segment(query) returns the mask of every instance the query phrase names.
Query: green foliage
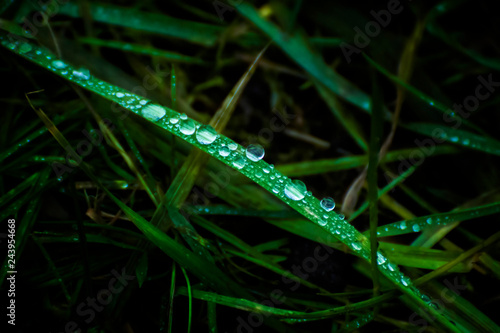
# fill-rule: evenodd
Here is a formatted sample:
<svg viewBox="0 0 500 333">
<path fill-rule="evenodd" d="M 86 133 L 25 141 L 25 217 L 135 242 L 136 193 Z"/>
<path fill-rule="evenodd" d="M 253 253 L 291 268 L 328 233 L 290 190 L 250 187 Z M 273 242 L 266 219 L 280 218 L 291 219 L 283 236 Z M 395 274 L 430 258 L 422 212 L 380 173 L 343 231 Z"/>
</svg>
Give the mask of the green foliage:
<svg viewBox="0 0 500 333">
<path fill-rule="evenodd" d="M 500 276 L 497 227 L 466 222 L 483 221 L 499 213 L 500 201 L 495 184 L 500 143 L 491 130 L 496 74 L 491 78 L 490 69 L 498 69 L 497 61 L 473 47 L 464 47 L 438 18 L 465 6 L 459 1 L 448 1 L 437 5 L 409 4 L 391 18 L 392 24 L 360 47 L 351 33 L 374 17 L 364 17 L 365 11 L 318 0 L 310 3 L 273 1 L 258 6 L 247 1 L 202 4 L 215 15 L 175 0 L 165 7 L 148 2 L 127 7 L 96 2 L 72 3 L 42 8 L 50 17 L 49 24 L 29 35 L 19 29 L 20 16 L 34 13 L 30 2 L 0 3 L 2 55 L 10 66 L 2 71 L 23 78 L 23 84 L 8 87 L 0 134 L 0 213 L 2 220 L 16 218 L 16 259 L 21 277 L 46 293 L 44 309 L 49 317 L 36 320 L 44 326 L 58 310 L 63 322 L 71 320 L 74 310 L 98 286 L 122 269 L 135 280 L 114 296 L 88 328 L 97 331 L 116 321 L 132 329 L 132 321 L 123 317 L 135 307 L 134 297 L 150 295 L 156 299 L 138 312 L 157 316 L 137 331 L 186 331 L 234 329 L 238 316 L 258 315 L 266 319 L 258 324 L 279 332 L 309 330 L 334 331 L 420 329 L 413 312 L 440 331 L 500 331 L 488 310 L 457 292 L 447 306 L 435 306 L 450 283 L 437 281 L 446 274 L 461 274 L 467 279 L 473 269 L 487 275 L 493 285 Z M 444 87 L 472 79 L 465 87 L 483 87 L 489 96 L 471 116 L 451 111 L 451 100 L 466 104 L 467 98 Z M 450 69 L 432 69 L 447 56 L 427 51 L 436 40 L 446 41 L 441 52 L 448 55 L 459 51 L 464 57 L 450 63 L 451 70 L 464 72 L 464 78 L 450 77 Z M 460 166 L 463 156 L 482 166 L 443 180 L 443 159 Z M 317 277 L 326 264 L 348 270 L 347 285 L 336 287 L 338 268 L 325 268 L 326 282 Z M 296 258 L 297 244 L 312 243 L 316 248 L 306 253 L 307 259 Z M 2 289 L 10 266 L 7 256 L 1 270 Z M 480 281 L 471 277 L 467 288 L 480 287 Z M 306 273 L 290 268 L 298 259 Z M 346 56 L 347 44 L 356 45 L 357 51 Z M 84 23 L 67 29 L 64 24 L 74 21 Z M 317 262 L 313 270 L 305 266 L 306 260 Z M 340 256 L 349 256 L 349 261 L 336 263 Z M 329 254 L 318 260 L 318 252 Z M 72 200 L 63 205 L 61 197 Z"/>
</svg>

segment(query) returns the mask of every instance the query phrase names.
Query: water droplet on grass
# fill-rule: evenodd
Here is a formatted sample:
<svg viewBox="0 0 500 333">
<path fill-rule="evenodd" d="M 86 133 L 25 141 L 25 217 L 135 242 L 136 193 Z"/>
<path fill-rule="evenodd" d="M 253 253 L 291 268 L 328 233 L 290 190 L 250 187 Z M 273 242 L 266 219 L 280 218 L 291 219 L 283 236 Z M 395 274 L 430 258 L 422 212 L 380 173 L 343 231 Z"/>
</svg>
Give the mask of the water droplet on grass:
<svg viewBox="0 0 500 333">
<path fill-rule="evenodd" d="M 246 156 L 252 161 L 256 162 L 260 160 L 264 157 L 265 153 L 264 149 L 261 145 L 257 144 L 250 144 L 246 149 Z"/>
<path fill-rule="evenodd" d="M 123 93 L 119 92 L 115 94 L 117 96 L 115 97 L 121 98 L 125 96 Z"/>
<path fill-rule="evenodd" d="M 403 230 L 405 230 L 407 228 L 406 221 L 402 221 L 400 224 L 400 228 Z"/>
<path fill-rule="evenodd" d="M 196 128 L 196 126 L 195 122 L 191 119 L 188 119 L 187 117 L 187 119 L 181 122 L 179 128 L 180 132 L 186 135 L 191 135 L 195 132 Z M 182 115 L 181 118 L 182 120 Z"/>
<path fill-rule="evenodd" d="M 228 148 L 233 151 L 237 149 L 238 145 L 236 143 L 232 142 L 228 144 Z"/>
<path fill-rule="evenodd" d="M 184 120 L 188 119 L 187 115 L 183 113 L 183 114 L 180 115 L 180 119 Z"/>
<path fill-rule="evenodd" d="M 335 207 L 335 201 L 330 197 L 326 197 L 321 200 L 320 204 L 323 209 L 328 212 L 333 210 Z"/>
<path fill-rule="evenodd" d="M 238 169 L 242 169 L 246 164 L 246 159 L 242 156 L 239 155 L 235 157 L 233 161 L 233 165 Z"/>
<path fill-rule="evenodd" d="M 307 192 L 306 186 L 302 181 L 298 180 L 293 180 L 285 186 L 284 194 L 289 198 L 295 201 L 302 200 L 305 196 L 306 190 Z"/>
<path fill-rule="evenodd" d="M 32 46 L 28 43 L 25 43 L 21 45 L 19 49 L 19 53 L 23 54 L 26 53 L 30 52 L 32 50 Z"/>
<path fill-rule="evenodd" d="M 420 225 L 416 224 L 414 224 L 412 228 L 414 232 L 419 232 L 421 230 Z"/>
<path fill-rule="evenodd" d="M 84 68 L 82 68 L 78 70 L 74 70 L 72 73 L 75 77 L 81 80 L 89 80 L 91 76 L 89 70 Z"/>
<path fill-rule="evenodd" d="M 325 220 L 319 220 L 319 222 L 318 222 L 321 226 L 325 226 L 327 223 L 327 221 Z"/>
<path fill-rule="evenodd" d="M 67 64 L 60 60 L 55 60 L 51 62 L 52 66 L 53 66 L 58 69 L 63 69 L 67 67 Z"/>
<path fill-rule="evenodd" d="M 197 130 L 196 135 L 196 137 L 199 143 L 205 145 L 211 144 L 218 137 L 218 133 L 211 126 L 207 125 L 203 125 Z"/>
<path fill-rule="evenodd" d="M 383 265 L 387 260 L 382 254 L 378 253 L 377 256 L 377 262 L 379 265 Z"/>
<path fill-rule="evenodd" d="M 405 277 L 403 277 L 402 279 L 401 277 L 401 282 L 404 286 L 408 286 L 410 283 L 410 282 L 409 278 Z"/>
<path fill-rule="evenodd" d="M 141 114 L 147 119 L 151 121 L 156 121 L 165 116 L 166 112 L 164 108 L 162 106 L 154 104 L 150 104 L 142 109 Z"/>
<path fill-rule="evenodd" d="M 351 243 L 351 247 L 352 246 L 354 250 L 358 251 L 362 249 L 362 246 L 360 242 L 358 241 Z"/>
<path fill-rule="evenodd" d="M 224 146 L 219 149 L 219 154 L 224 157 L 228 156 L 230 153 L 230 152 L 229 148 Z"/>
</svg>

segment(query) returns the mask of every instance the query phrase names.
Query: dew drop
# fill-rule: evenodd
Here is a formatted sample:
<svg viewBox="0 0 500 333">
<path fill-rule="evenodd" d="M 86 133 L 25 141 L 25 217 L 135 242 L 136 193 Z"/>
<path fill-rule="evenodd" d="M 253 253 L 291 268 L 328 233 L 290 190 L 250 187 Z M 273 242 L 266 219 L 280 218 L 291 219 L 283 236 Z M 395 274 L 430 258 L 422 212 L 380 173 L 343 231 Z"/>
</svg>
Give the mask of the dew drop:
<svg viewBox="0 0 500 333">
<path fill-rule="evenodd" d="M 180 132 L 186 135 L 191 135 L 195 132 L 196 128 L 196 126 L 195 122 L 191 119 L 187 119 L 184 121 L 182 121 L 179 127 Z M 181 118 L 182 120 L 182 115 Z"/>
<path fill-rule="evenodd" d="M 123 93 L 119 92 L 115 94 L 117 96 L 115 97 L 121 98 L 125 96 Z"/>
<path fill-rule="evenodd" d="M 256 162 L 260 160 L 264 157 L 265 153 L 264 149 L 261 145 L 257 144 L 250 144 L 246 149 L 246 155 L 251 161 Z"/>
<path fill-rule="evenodd" d="M 455 136 L 454 136 L 450 138 L 450 141 L 453 142 L 458 142 L 459 140 L 459 138 Z"/>
<path fill-rule="evenodd" d="M 410 278 L 404 277 L 402 279 L 401 277 L 401 282 L 404 286 L 408 286 L 410 282 L 409 279 Z"/>
<path fill-rule="evenodd" d="M 174 116 L 170 118 L 169 121 L 171 124 L 175 124 L 179 122 L 179 119 L 175 116 Z"/>
<path fill-rule="evenodd" d="M 141 114 L 147 119 L 151 121 L 156 121 L 163 117 L 166 113 L 165 109 L 161 106 L 156 104 L 150 104 L 141 110 Z"/>
<path fill-rule="evenodd" d="M 52 66 L 53 66 L 58 69 L 63 69 L 67 67 L 67 64 L 60 60 L 55 60 L 51 62 Z"/>
<path fill-rule="evenodd" d="M 228 144 L 228 148 L 233 151 L 235 151 L 237 149 L 238 145 L 236 143 L 232 142 Z"/>
<path fill-rule="evenodd" d="M 400 228 L 403 230 L 405 230 L 407 228 L 406 221 L 402 221 L 400 224 Z"/>
<path fill-rule="evenodd" d="M 32 50 L 32 46 L 28 43 L 25 43 L 21 45 L 19 49 L 19 53 L 23 54 L 26 53 L 30 52 Z"/>
<path fill-rule="evenodd" d="M 238 157 L 237 155 L 233 161 L 233 165 L 238 169 L 242 169 L 246 164 L 246 159 L 242 156 L 238 155 Z"/>
<path fill-rule="evenodd" d="M 307 192 L 306 186 L 302 181 L 298 180 L 293 180 L 285 186 L 284 194 L 289 198 L 295 201 L 302 200 L 305 196 L 306 190 Z"/>
<path fill-rule="evenodd" d="M 351 243 L 351 247 L 352 246 L 354 250 L 358 251 L 362 249 L 361 243 L 358 241 Z"/>
<path fill-rule="evenodd" d="M 379 265 L 383 265 L 387 260 L 382 254 L 378 253 L 377 256 L 377 262 Z"/>
<path fill-rule="evenodd" d="M 326 197 L 321 200 L 320 204 L 323 209 L 328 212 L 333 210 L 335 207 L 335 201 L 330 197 Z"/>
<path fill-rule="evenodd" d="M 224 157 L 228 156 L 230 153 L 230 151 L 228 147 L 224 146 L 219 149 L 219 154 Z"/>
<path fill-rule="evenodd" d="M 414 224 L 412 228 L 414 232 L 419 232 L 421 229 L 419 225 L 420 224 Z"/>
<path fill-rule="evenodd" d="M 82 68 L 78 70 L 74 70 L 72 73 L 74 76 L 81 80 L 89 80 L 90 78 L 90 73 L 88 69 Z"/>
<path fill-rule="evenodd" d="M 187 115 L 183 113 L 183 114 L 180 115 L 180 119 L 184 120 L 188 119 Z"/>
<path fill-rule="evenodd" d="M 430 225 L 432 223 L 432 219 L 431 218 L 427 218 L 426 221 L 426 223 Z"/>
<path fill-rule="evenodd" d="M 264 167 L 263 170 L 264 173 L 268 174 L 270 171 L 267 167 Z"/>
<path fill-rule="evenodd" d="M 209 125 L 203 125 L 197 130 L 196 134 L 196 138 L 200 144 L 205 145 L 211 144 L 218 137 L 218 133 Z"/>
<path fill-rule="evenodd" d="M 327 223 L 327 221 L 325 220 L 319 220 L 319 222 L 318 222 L 321 226 L 325 226 Z"/>
</svg>

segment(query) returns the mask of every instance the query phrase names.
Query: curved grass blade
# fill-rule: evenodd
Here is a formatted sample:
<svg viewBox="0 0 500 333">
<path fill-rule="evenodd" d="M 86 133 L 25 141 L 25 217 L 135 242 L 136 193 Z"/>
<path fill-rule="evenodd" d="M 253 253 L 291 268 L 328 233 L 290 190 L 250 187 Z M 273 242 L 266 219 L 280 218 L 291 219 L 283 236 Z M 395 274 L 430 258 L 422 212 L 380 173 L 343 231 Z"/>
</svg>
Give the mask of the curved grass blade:
<svg viewBox="0 0 500 333">
<path fill-rule="evenodd" d="M 239 12 L 263 31 L 293 60 L 308 73 L 322 83 L 333 93 L 364 110 L 370 113 L 370 100 L 369 96 L 343 77 L 332 70 L 317 53 L 313 52 L 309 44 L 308 38 L 298 28 L 289 33 L 282 30 L 273 23 L 263 18 L 250 4 L 243 2 L 236 8 Z"/>
<path fill-rule="evenodd" d="M 401 221 L 378 227 L 377 232 L 377 236 L 382 237 L 393 236 L 415 232 L 419 232 L 428 228 L 433 228 L 437 226 L 444 226 L 461 221 L 465 221 L 481 217 L 500 213 L 500 202 L 496 202 L 490 204 L 469 208 L 455 212 L 449 212 L 424 216 L 409 220 Z"/>
<path fill-rule="evenodd" d="M 213 46 L 224 28 L 219 26 L 184 20 L 160 14 L 143 12 L 132 9 L 104 4 L 93 3 L 89 5 L 89 10 L 93 20 L 99 22 L 120 26 L 140 31 L 183 39 L 190 42 L 207 46 Z M 60 7 L 60 14 L 64 14 L 74 18 L 80 17 L 79 6 L 75 3 L 69 2 Z"/>
<path fill-rule="evenodd" d="M 454 144 L 495 155 L 500 155 L 500 141 L 485 136 L 472 133 L 464 130 L 456 129 L 437 124 L 425 123 L 407 123 L 403 125 L 403 127 L 424 135 L 430 136 L 437 143 L 441 143 L 447 141 Z"/>
<path fill-rule="evenodd" d="M 154 56 L 165 59 L 172 62 L 194 64 L 201 65 L 205 65 L 208 63 L 196 57 L 187 56 L 173 52 L 163 50 L 151 47 L 146 47 L 142 45 L 136 44 L 132 44 L 124 42 L 111 40 L 105 40 L 94 38 L 82 38 L 78 40 L 86 44 L 101 46 L 134 53 L 146 55 Z"/>
<path fill-rule="evenodd" d="M 43 49 L 30 44 L 27 48 L 24 43 L 22 49 L 28 52 L 20 52 L 20 42 L 10 41 L 0 37 L 1 45 L 28 59 L 60 76 L 113 102 L 152 122 L 224 163 L 249 178 L 311 221 L 321 226 L 324 232 L 333 235 L 345 244 L 358 256 L 370 262 L 370 241 L 334 212 L 325 212 L 318 199 L 310 194 L 303 183 L 288 179 L 263 160 L 254 160 L 247 157 L 244 148 L 228 138 L 219 134 L 212 128 L 180 115 L 173 110 L 132 94 L 127 91 L 96 79 L 82 69 L 78 70 L 66 64 L 63 69 L 50 66 L 55 61 L 61 61 Z M 140 230 L 160 248 L 177 261 L 182 262 L 202 280 L 208 279 L 202 273 L 212 270 L 211 281 L 218 289 L 234 292 L 241 289 L 219 271 L 220 278 L 215 278 L 214 267 L 193 253 L 187 253 L 185 248 L 151 225 L 141 216 L 129 208 L 104 187 L 102 188 L 134 222 Z M 391 265 L 382 253 L 377 253 L 380 271 L 406 296 L 413 305 L 425 307 L 435 317 L 440 325 L 453 332 L 460 332 L 446 313 L 440 313 L 430 305 L 429 301 L 395 265 Z M 232 147 L 230 154 L 225 156 L 219 154 L 218 148 L 223 146 Z M 89 176 L 93 174 L 84 162 L 81 165 Z M 256 177 L 255 170 L 262 171 L 266 176 Z M 209 270 L 199 269 L 206 266 L 210 266 Z M 54 127 L 48 124 L 49 129 Z"/>
<path fill-rule="evenodd" d="M 192 297 L 202 300 L 250 312 L 259 313 L 290 319 L 315 319 L 319 320 L 334 317 L 344 313 L 364 309 L 392 297 L 392 293 L 388 293 L 368 300 L 355 303 L 330 309 L 306 313 L 306 312 L 291 310 L 277 308 L 269 306 L 243 299 L 239 299 L 210 292 L 194 289 L 196 290 L 192 290 Z M 176 291 L 181 295 L 187 295 L 187 290 L 183 286 Z"/>
<path fill-rule="evenodd" d="M 306 176 L 351 169 L 365 166 L 368 162 L 368 155 L 354 155 L 352 156 L 335 158 L 333 159 L 328 159 L 308 161 L 287 164 L 283 164 L 275 167 L 281 172 L 288 177 Z M 411 148 L 407 149 L 389 151 L 381 161 L 381 163 L 388 163 L 403 160 L 407 160 L 415 150 L 415 148 Z M 458 148 L 448 145 L 440 145 L 436 147 L 431 156 L 435 156 L 445 154 L 454 154 L 460 151 Z"/>
</svg>

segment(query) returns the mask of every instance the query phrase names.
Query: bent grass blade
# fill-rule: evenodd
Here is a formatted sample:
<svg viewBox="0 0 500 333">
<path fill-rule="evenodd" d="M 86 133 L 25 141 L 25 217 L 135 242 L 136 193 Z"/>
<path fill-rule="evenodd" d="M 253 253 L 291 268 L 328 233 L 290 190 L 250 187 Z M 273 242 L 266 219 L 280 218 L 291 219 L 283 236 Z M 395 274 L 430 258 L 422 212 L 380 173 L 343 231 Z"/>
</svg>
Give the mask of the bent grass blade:
<svg viewBox="0 0 500 333">
<path fill-rule="evenodd" d="M 297 180 L 293 182 L 261 159 L 256 161 L 249 159 L 244 148 L 225 136 L 216 133 L 212 127 L 204 125 L 175 111 L 95 78 L 86 69 L 77 69 L 57 58 L 44 49 L 34 45 L 11 41 L 4 37 L 0 36 L 2 46 L 64 78 L 107 99 L 115 104 L 133 112 L 137 116 L 145 118 L 215 158 L 246 176 L 311 221 L 321 226 L 324 231 L 331 234 L 345 244 L 358 256 L 370 262 L 370 241 L 333 211 L 327 212 L 321 208 L 320 201 L 309 192 L 303 183 Z M 392 283 L 416 305 L 426 308 L 430 314 L 434 316 L 442 326 L 453 332 L 460 332 L 460 327 L 456 326 L 446 313 L 442 313 L 433 308 L 427 299 L 399 269 L 396 265 L 391 264 L 379 251 L 376 257 L 380 259 L 379 269 Z M 183 259 L 185 249 L 157 229 L 153 227 L 144 219 L 103 188 L 107 193 L 128 215 L 142 222 L 135 224 L 151 239 L 156 239 L 155 244 L 161 248 L 168 244 L 168 251 Z M 226 156 L 219 154 L 220 147 L 228 147 L 231 152 Z M 230 282 L 221 280 L 212 282 L 221 284 L 220 289 L 226 289 Z M 208 264 L 196 256 L 199 267 Z M 256 177 L 256 171 L 266 176 Z M 199 271 L 198 267 L 191 267 L 192 270 Z"/>
</svg>

